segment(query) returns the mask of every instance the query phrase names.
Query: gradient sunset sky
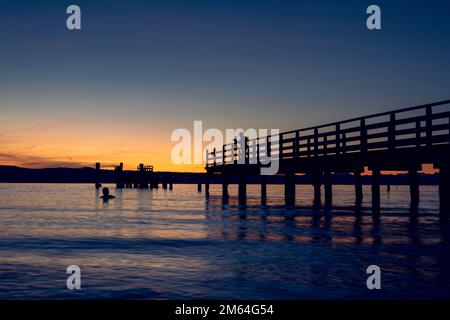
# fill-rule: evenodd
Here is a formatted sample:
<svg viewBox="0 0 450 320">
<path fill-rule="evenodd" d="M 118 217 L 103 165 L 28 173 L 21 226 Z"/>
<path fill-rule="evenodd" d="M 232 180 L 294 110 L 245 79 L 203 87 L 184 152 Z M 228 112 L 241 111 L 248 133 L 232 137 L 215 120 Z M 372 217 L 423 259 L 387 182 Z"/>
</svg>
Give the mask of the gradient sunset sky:
<svg viewBox="0 0 450 320">
<path fill-rule="evenodd" d="M 177 128 L 192 128 L 194 120 L 203 120 L 205 128 L 275 128 L 287 130 L 398 108 L 447 99 L 450 95 L 450 3 L 446 1 L 282 1 L 246 0 L 174 1 L 98 0 L 46 1 L 0 0 L 0 164 L 16 165 L 28 167 L 91 166 L 97 161 L 111 165 L 122 161 L 129 170 L 141 162 L 155 165 L 155 170 L 202 171 L 202 166 L 176 166 L 171 163 L 170 152 L 175 143 L 170 141 L 171 132 Z M 66 27 L 66 7 L 71 4 L 80 5 L 82 12 L 82 31 L 69 31 Z M 382 9 L 382 31 L 369 31 L 366 27 L 366 7 L 377 3 Z"/>
</svg>

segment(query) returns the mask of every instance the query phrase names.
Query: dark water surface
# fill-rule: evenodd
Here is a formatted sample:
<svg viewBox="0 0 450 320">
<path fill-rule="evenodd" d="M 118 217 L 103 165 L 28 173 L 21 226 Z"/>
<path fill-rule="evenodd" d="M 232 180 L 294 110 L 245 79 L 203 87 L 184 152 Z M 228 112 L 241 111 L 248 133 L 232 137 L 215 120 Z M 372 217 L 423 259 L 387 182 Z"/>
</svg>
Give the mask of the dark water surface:
<svg viewBox="0 0 450 320">
<path fill-rule="evenodd" d="M 393 187 L 390 193 L 382 191 L 382 209 L 380 215 L 373 215 L 368 208 L 358 214 L 348 205 L 353 203 L 353 188 L 349 186 L 334 186 L 335 208 L 330 212 L 314 212 L 307 208 L 312 202 L 312 186 L 297 186 L 297 210 L 283 209 L 283 186 L 268 186 L 268 209 L 259 207 L 259 186 L 248 186 L 248 208 L 239 208 L 235 186 L 230 186 L 230 202 L 223 205 L 219 186 L 212 186 L 209 199 L 197 191 L 195 185 L 175 185 L 174 191 L 154 190 L 110 190 L 117 198 L 105 204 L 99 198 L 99 193 L 90 185 L 32 184 L 0 184 L 0 299 L 81 299 L 122 298 L 157 299 L 325 299 L 422 298 L 427 299 L 450 298 L 450 222 L 438 216 L 438 189 L 433 186 L 421 186 L 421 207 L 418 215 L 411 217 L 408 211 L 409 191 L 407 187 Z M 382 272 L 382 289 L 369 291 L 366 286 L 366 267 L 373 264 L 379 265 Z M 69 291 L 66 286 L 66 267 L 73 264 L 78 265 L 82 272 L 81 290 Z M 365 205 L 369 206 L 370 190 L 365 187 Z"/>
</svg>

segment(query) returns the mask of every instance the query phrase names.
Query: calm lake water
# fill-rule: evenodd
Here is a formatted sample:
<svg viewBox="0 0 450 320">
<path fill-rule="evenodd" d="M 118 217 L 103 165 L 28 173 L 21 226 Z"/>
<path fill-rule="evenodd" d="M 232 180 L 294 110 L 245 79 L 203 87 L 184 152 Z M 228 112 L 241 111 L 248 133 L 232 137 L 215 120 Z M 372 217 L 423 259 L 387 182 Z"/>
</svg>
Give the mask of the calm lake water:
<svg viewBox="0 0 450 320">
<path fill-rule="evenodd" d="M 373 216 L 369 209 L 357 214 L 349 206 L 353 201 L 353 188 L 349 186 L 334 186 L 335 208 L 330 212 L 314 212 L 307 208 L 312 202 L 312 186 L 297 186 L 297 210 L 283 209 L 283 186 L 268 186 L 268 208 L 259 207 L 259 186 L 248 186 L 248 208 L 238 208 L 237 187 L 231 185 L 229 203 L 223 205 L 219 186 L 211 186 L 210 198 L 196 191 L 197 185 L 174 185 L 174 191 L 155 190 L 111 189 L 116 198 L 104 204 L 93 186 L 86 184 L 0 184 L 0 299 L 102 299 L 106 298 L 155 299 L 361 299 L 450 298 L 450 222 L 439 218 L 437 188 L 433 186 L 421 186 L 421 209 L 416 217 L 409 216 L 409 188 L 394 186 L 389 194 L 383 188 L 381 214 Z M 373 264 L 380 266 L 382 274 L 382 289 L 369 291 L 366 286 L 366 267 Z M 69 291 L 66 286 L 66 267 L 73 264 L 81 267 L 81 290 Z M 366 207 L 370 199 L 370 187 L 364 187 Z"/>
</svg>

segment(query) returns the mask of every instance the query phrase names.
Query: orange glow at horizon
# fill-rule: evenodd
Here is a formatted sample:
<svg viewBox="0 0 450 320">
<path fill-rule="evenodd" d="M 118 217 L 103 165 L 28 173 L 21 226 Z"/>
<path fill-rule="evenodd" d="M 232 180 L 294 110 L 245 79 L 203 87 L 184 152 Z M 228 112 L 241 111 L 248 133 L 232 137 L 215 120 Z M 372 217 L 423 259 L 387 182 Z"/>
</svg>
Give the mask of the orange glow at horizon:
<svg viewBox="0 0 450 320">
<path fill-rule="evenodd" d="M 135 170 L 139 164 L 153 165 L 155 171 L 198 172 L 205 172 L 203 164 L 193 164 L 175 165 L 171 159 L 171 149 L 178 143 L 170 140 L 171 131 L 175 128 L 163 123 L 157 123 L 150 126 L 140 123 L 127 123 L 101 119 L 88 121 L 84 120 L 58 121 L 45 125 L 38 126 L 28 123 L 19 127 L 12 121 L 4 125 L 0 134 L 0 165 L 12 165 L 30 168 L 68 167 L 94 167 L 96 162 L 100 162 L 103 169 L 111 169 L 123 161 L 125 170 Z M 424 164 L 422 172 L 431 174 L 439 171 L 429 164 Z M 390 174 L 405 173 L 403 171 L 385 171 L 381 173 Z M 372 174 L 366 167 L 364 174 Z"/>
<path fill-rule="evenodd" d="M 149 128 L 114 125 L 106 125 L 87 123 L 69 125 L 29 126 L 18 129 L 12 126 L 8 129 L 0 131 L 0 165 L 12 165 L 30 168 L 68 167 L 94 167 L 96 162 L 100 162 L 105 170 L 111 168 L 123 161 L 125 170 L 135 170 L 140 163 L 154 166 L 155 171 L 169 171 L 200 172 L 204 171 L 204 165 L 176 165 L 171 160 L 171 149 L 177 143 L 170 140 L 170 128 L 162 129 L 157 127 Z"/>
</svg>

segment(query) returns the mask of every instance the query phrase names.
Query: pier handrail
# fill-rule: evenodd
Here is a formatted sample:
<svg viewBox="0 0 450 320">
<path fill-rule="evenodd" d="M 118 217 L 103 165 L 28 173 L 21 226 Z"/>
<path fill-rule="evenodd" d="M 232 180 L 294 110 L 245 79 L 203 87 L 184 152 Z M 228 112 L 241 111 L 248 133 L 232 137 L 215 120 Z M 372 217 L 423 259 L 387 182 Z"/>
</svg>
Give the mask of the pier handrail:
<svg viewBox="0 0 450 320">
<path fill-rule="evenodd" d="M 294 158 L 326 156 L 360 152 L 361 153 L 377 150 L 391 150 L 399 148 L 414 147 L 418 148 L 438 144 L 450 144 L 450 99 L 437 102 L 383 112 L 320 125 L 280 133 L 278 143 L 272 143 L 270 136 L 244 140 L 245 146 L 241 149 L 240 141 L 236 140 L 232 143 L 224 144 L 220 150 L 215 149 L 211 152 L 207 150 L 206 167 L 233 164 L 237 163 L 242 155 L 238 151 L 244 149 L 245 163 L 256 163 L 259 158 L 261 152 L 277 155 L 280 160 Z M 399 115 L 408 113 L 421 110 L 423 114 L 405 117 L 399 117 Z M 446 106 L 448 110 L 440 112 L 434 112 L 433 107 Z M 390 117 L 386 120 L 374 122 L 369 121 L 380 117 Z M 348 127 L 346 125 L 357 122 L 357 125 Z M 327 127 L 331 130 L 320 132 Z"/>
</svg>

